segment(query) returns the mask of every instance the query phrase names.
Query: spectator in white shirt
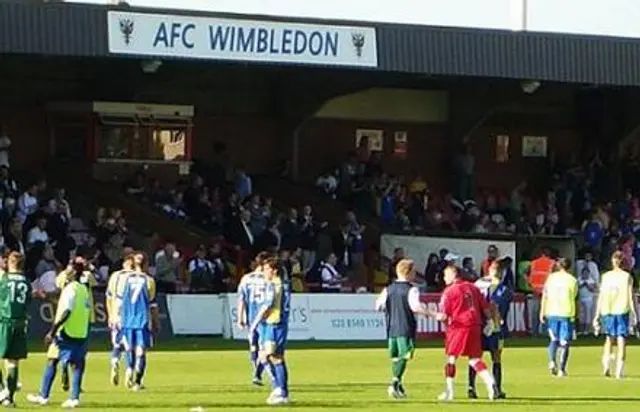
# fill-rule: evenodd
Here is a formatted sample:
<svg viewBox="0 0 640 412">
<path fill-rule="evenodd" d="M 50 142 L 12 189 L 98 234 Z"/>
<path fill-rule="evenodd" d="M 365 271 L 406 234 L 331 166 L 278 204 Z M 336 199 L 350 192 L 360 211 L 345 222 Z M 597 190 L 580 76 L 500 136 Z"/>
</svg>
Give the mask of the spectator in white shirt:
<svg viewBox="0 0 640 412">
<path fill-rule="evenodd" d="M 335 254 L 331 253 L 325 261 L 321 262 L 321 267 L 322 289 L 323 293 L 340 293 L 342 288 L 342 277 L 336 268 L 337 262 L 337 258 Z"/>
<path fill-rule="evenodd" d="M 599 283 L 600 275 L 597 264 L 593 260 L 593 255 L 589 250 L 583 253 L 583 259 L 579 259 L 576 263 L 576 268 L 578 280 L 580 309 L 580 317 L 581 333 L 587 334 L 594 318 L 595 314 L 595 307 L 594 302 Z"/>
<path fill-rule="evenodd" d="M 24 225 L 28 218 L 38 210 L 38 200 L 37 196 L 38 192 L 38 185 L 34 183 L 30 185 L 26 191 L 18 198 L 16 215 L 20 222 Z"/>
<path fill-rule="evenodd" d="M 36 226 L 30 229 L 27 235 L 27 248 L 31 247 L 38 242 L 48 243 L 49 239 L 49 236 L 46 230 L 47 220 L 45 216 L 39 216 L 36 222 Z"/>
</svg>

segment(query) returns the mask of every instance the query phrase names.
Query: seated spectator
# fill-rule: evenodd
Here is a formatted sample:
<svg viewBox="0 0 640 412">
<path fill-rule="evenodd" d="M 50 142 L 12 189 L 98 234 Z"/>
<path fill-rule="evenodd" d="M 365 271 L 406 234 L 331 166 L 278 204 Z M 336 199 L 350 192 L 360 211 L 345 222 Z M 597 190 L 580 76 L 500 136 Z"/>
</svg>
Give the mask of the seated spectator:
<svg viewBox="0 0 640 412">
<path fill-rule="evenodd" d="M 25 245 L 23 241 L 22 224 L 18 217 L 12 219 L 9 228 L 8 232 L 4 235 L 5 245 L 7 249 L 13 251 L 17 251 L 24 255 L 26 250 Z"/>
<path fill-rule="evenodd" d="M 130 181 L 126 182 L 124 188 L 127 195 L 135 196 L 141 198 L 145 197 L 146 187 L 146 175 L 142 172 L 137 172 Z"/>
<path fill-rule="evenodd" d="M 173 218 L 186 219 L 187 215 L 186 208 L 183 200 L 183 196 L 182 192 L 177 192 L 173 194 L 171 202 L 162 206 L 162 210 L 169 216 Z"/>
<path fill-rule="evenodd" d="M 156 275 L 155 275 L 159 291 L 160 290 L 167 293 L 175 293 L 180 290 L 181 283 L 180 280 L 181 270 L 183 259 L 181 255 L 175 248 L 175 244 L 171 242 L 167 242 L 162 250 L 156 253 L 154 260 L 155 261 Z"/>
<path fill-rule="evenodd" d="M 38 193 L 39 187 L 37 183 L 33 183 L 28 187 L 26 191 L 22 193 L 18 199 L 17 204 L 17 209 L 16 214 L 20 222 L 24 225 L 29 217 L 33 215 L 37 211 L 39 206 Z"/>
<path fill-rule="evenodd" d="M 38 242 L 46 243 L 49 242 L 49 236 L 47 232 L 47 218 L 44 214 L 37 216 L 36 224 L 33 228 L 28 231 L 26 244 L 28 248 L 33 247 L 34 244 Z"/>
<path fill-rule="evenodd" d="M 340 273 L 337 268 L 337 258 L 335 254 L 331 253 L 325 260 L 321 262 L 322 293 L 340 293 L 342 289 L 342 277 Z"/>
<path fill-rule="evenodd" d="M 35 268 L 35 278 L 38 279 L 42 276 L 47 272 L 53 272 L 55 279 L 55 274 L 64 267 L 61 264 L 55 257 L 54 253 L 54 249 L 49 245 L 43 244 L 41 250 L 41 258 L 37 264 Z"/>
</svg>

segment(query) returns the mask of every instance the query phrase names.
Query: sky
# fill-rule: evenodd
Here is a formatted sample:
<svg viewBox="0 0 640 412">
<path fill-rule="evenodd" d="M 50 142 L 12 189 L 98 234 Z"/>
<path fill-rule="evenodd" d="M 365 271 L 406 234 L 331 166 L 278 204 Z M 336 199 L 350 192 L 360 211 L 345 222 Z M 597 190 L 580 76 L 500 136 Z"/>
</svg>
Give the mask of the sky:
<svg viewBox="0 0 640 412">
<path fill-rule="evenodd" d="M 522 4 L 527 2 L 527 30 L 537 31 L 640 38 L 640 0 L 445 0 L 239 0 L 128 0 L 132 6 L 164 8 L 232 13 L 348 20 L 444 26 L 522 30 Z M 68 2 L 81 3 L 108 4 L 108 0 L 67 0 Z"/>
</svg>

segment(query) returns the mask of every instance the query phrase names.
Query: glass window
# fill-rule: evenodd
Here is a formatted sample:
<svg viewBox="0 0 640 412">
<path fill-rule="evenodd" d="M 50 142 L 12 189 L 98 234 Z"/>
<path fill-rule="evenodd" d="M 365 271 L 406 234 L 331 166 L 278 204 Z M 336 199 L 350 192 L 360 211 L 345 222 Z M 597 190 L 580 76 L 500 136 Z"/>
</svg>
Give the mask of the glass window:
<svg viewBox="0 0 640 412">
<path fill-rule="evenodd" d="M 166 161 L 183 161 L 186 157 L 186 140 L 187 130 L 185 122 L 180 123 L 182 127 L 170 125 L 160 125 L 148 122 L 129 124 L 122 122 L 108 121 L 101 124 L 98 136 L 98 158 L 109 159 L 153 160 Z"/>
<path fill-rule="evenodd" d="M 152 158 L 170 161 L 181 160 L 185 160 L 186 142 L 186 131 L 177 129 L 162 129 L 154 131 L 153 142 L 153 146 L 152 150 L 154 155 Z"/>
</svg>

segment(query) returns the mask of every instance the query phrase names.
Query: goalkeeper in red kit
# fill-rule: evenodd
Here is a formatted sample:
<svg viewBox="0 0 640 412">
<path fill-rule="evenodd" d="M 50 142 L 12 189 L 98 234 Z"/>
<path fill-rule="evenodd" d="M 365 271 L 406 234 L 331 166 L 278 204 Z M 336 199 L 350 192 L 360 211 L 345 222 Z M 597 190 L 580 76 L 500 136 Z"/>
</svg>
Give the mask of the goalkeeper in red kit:
<svg viewBox="0 0 640 412">
<path fill-rule="evenodd" d="M 482 333 L 493 333 L 495 326 L 490 305 L 475 285 L 463 279 L 460 272 L 455 265 L 449 264 L 444 270 L 444 279 L 447 286 L 442 295 L 440 305 L 440 312 L 431 311 L 430 315 L 446 325 L 445 340 L 445 349 L 447 360 L 445 367 L 446 389 L 438 398 L 443 401 L 454 400 L 454 380 L 456 373 L 456 360 L 460 357 L 468 357 L 470 365 L 486 385 L 489 399 L 494 399 L 498 393 L 493 377 L 482 360 Z"/>
</svg>

